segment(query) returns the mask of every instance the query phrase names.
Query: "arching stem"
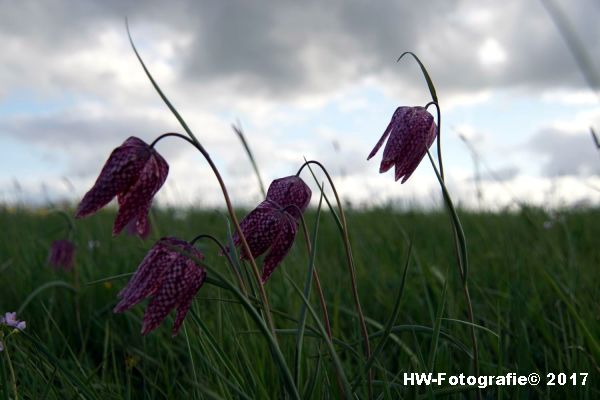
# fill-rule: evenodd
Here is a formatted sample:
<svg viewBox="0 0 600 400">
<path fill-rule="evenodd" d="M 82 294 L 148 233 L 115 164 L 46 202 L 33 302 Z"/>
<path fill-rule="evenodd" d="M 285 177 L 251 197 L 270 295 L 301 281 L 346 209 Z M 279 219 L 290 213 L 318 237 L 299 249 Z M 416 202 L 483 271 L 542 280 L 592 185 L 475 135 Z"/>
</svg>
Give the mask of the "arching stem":
<svg viewBox="0 0 600 400">
<path fill-rule="evenodd" d="M 229 253 L 224 245 L 215 237 L 209 234 L 202 234 L 197 236 L 189 242 L 192 246 L 196 242 L 201 239 L 208 239 L 215 243 L 219 247 L 221 251 L 226 257 L 231 268 L 238 281 L 238 285 L 240 289 L 244 295 L 248 296 L 248 293 L 240 273 L 236 267 Z"/>
<path fill-rule="evenodd" d="M 360 329 L 364 342 L 364 351 L 367 359 L 371 358 L 371 352 L 369 336 L 359 297 L 354 262 L 351 250 L 347 224 L 342 204 L 335 186 L 331 177 L 325 167 L 319 162 L 314 160 L 304 162 L 295 175 L 299 176 L 303 168 L 311 164 L 316 165 L 323 171 L 330 185 L 335 196 L 340 216 L 342 227 L 344 244 L 349 274 L 351 281 L 352 292 L 356 310 L 359 318 Z M 373 396 L 372 381 L 372 370 L 368 369 L 368 390 L 370 400 Z"/>
<path fill-rule="evenodd" d="M 276 337 L 275 327 L 270 312 L 270 308 L 267 296 L 263 286 L 258 268 L 254 259 L 251 255 L 251 251 L 244 234 L 240 226 L 231 202 L 224 182 L 216 166 L 208 153 L 190 132 L 190 138 L 178 133 L 165 133 L 152 142 L 151 147 L 155 146 L 159 140 L 168 137 L 177 137 L 186 141 L 195 147 L 204 157 L 209 164 L 219 183 L 226 203 L 227 209 L 241 242 L 243 250 L 249 255 L 249 260 L 259 293 L 263 308 L 263 313 L 267 324 L 272 334 Z M 188 129 L 187 125 L 183 127 Z"/>
<path fill-rule="evenodd" d="M 439 172 L 442 180 L 444 180 L 444 172 L 442 159 L 441 142 L 441 113 L 439 105 L 436 101 L 430 101 L 424 108 L 427 109 L 432 105 L 436 106 L 437 116 L 437 153 L 439 169 Z"/>
</svg>

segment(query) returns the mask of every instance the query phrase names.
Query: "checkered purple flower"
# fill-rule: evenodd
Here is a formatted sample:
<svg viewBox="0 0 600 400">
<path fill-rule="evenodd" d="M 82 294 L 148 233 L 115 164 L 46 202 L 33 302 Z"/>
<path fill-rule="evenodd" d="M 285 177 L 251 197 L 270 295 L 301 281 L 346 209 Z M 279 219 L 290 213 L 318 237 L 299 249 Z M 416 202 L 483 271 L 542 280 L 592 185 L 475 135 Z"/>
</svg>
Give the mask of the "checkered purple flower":
<svg viewBox="0 0 600 400">
<path fill-rule="evenodd" d="M 114 309 L 115 313 L 123 312 L 129 309 L 147 297 L 152 297 L 145 312 L 141 334 L 145 335 L 160 325 L 172 309 L 177 309 L 176 316 L 172 331 L 173 336 L 177 335 L 183 321 L 191 305 L 193 298 L 204 282 L 206 275 L 205 270 L 197 265 L 195 261 L 180 252 L 182 252 L 202 260 L 205 256 L 189 243 L 172 237 L 166 237 L 159 240 L 148 253 L 127 285 L 118 295 L 120 301 Z"/>
<path fill-rule="evenodd" d="M 402 178 L 401 183 L 405 183 L 415 170 L 425 155 L 427 150 L 436 138 L 437 128 L 433 116 L 423 107 L 418 106 L 414 107 L 398 107 L 389 124 L 378 142 L 368 157 L 369 160 L 376 154 L 388 136 L 389 138 L 384 149 L 383 157 L 380 166 L 380 174 L 387 171 L 395 165 L 395 180 Z"/>
<path fill-rule="evenodd" d="M 166 180 L 169 168 L 165 160 L 152 148 L 139 138 L 131 137 L 111 153 L 93 187 L 86 193 L 77 210 L 76 217 L 81 218 L 94 213 L 107 204 L 116 196 L 118 201 L 119 209 L 113 228 L 113 235 L 119 234 L 129 223 L 135 223 L 137 232 L 141 235 L 148 233 L 148 212 L 154 196 Z"/>
<path fill-rule="evenodd" d="M 268 251 L 264 259 L 262 275 L 261 279 L 263 283 L 267 281 L 273 272 L 285 257 L 291 248 L 298 228 L 298 220 L 310 202 L 311 190 L 300 177 L 290 176 L 274 180 L 269 187 L 266 200 L 261 203 L 242 220 L 240 226 L 247 240 L 253 259 Z M 236 232 L 234 236 L 234 245 L 239 246 L 242 242 Z M 243 251 L 242 258 L 247 260 L 250 256 Z"/>
<path fill-rule="evenodd" d="M 71 241 L 67 240 L 55 240 L 51 245 L 50 251 L 48 257 L 48 263 L 56 270 L 62 269 L 66 271 L 70 271 L 74 265 L 75 255 L 75 245 Z"/>
</svg>

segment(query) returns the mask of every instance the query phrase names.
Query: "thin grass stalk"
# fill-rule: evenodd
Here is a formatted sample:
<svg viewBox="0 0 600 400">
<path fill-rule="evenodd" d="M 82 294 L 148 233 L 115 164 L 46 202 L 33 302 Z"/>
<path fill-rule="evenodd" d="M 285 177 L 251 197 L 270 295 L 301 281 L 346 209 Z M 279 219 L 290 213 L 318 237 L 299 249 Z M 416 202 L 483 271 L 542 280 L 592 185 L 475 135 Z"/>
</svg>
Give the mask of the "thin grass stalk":
<svg viewBox="0 0 600 400">
<path fill-rule="evenodd" d="M 453 226 L 454 239 L 458 262 L 467 309 L 468 317 L 471 323 L 474 324 L 474 318 L 472 304 L 468 287 L 468 258 L 466 240 L 462 226 L 453 205 L 445 184 L 441 145 L 441 113 L 437 93 L 432 80 L 425 66 L 415 54 L 411 52 L 405 52 L 398 58 L 397 62 L 401 60 L 407 54 L 411 55 L 419 65 L 426 81 L 432 98 L 432 102 L 427 104 L 426 108 L 432 104 L 436 106 L 438 120 L 437 135 L 437 152 L 439 167 L 439 172 L 428 149 L 426 150 L 439 182 L 441 186 L 446 206 L 450 213 Z M 471 335 L 473 350 L 473 365 L 476 375 L 479 376 L 478 345 L 474 327 L 471 325 Z M 482 398 L 481 389 L 476 392 L 478 400 Z"/>
<path fill-rule="evenodd" d="M 288 277 L 289 282 L 302 299 L 313 319 L 321 335 L 324 339 L 337 372 L 338 372 L 343 388 L 343 397 L 347 399 L 353 399 L 352 389 L 346 375 L 341 362 L 333 345 L 333 341 L 328 337 L 325 329 L 313 308 L 298 286 Z"/>
<path fill-rule="evenodd" d="M 176 118 L 180 124 L 189 136 L 191 142 L 200 152 L 204 157 L 213 171 L 222 191 L 227 208 L 229 214 L 242 243 L 243 250 L 248 254 L 253 273 L 265 311 L 264 317 L 272 334 L 275 335 L 275 326 L 272 317 L 268 312 L 269 308 L 269 304 L 263 284 L 260 278 L 259 270 L 253 257 L 246 239 L 233 208 L 227 189 L 220 173 L 209 154 L 201 144 L 188 126 L 186 122 L 164 94 L 150 73 L 138 52 L 130 33 L 128 24 L 126 19 L 126 28 L 131 46 L 146 75 L 161 98 Z"/>
<path fill-rule="evenodd" d="M 466 240 L 463 229 L 444 182 L 428 149 L 427 154 L 431 164 L 441 185 L 446 206 L 450 213 L 453 224 L 455 236 L 455 244 L 457 248 L 457 256 L 465 300 L 467 307 L 468 318 L 471 323 L 470 330 L 473 352 L 473 365 L 476 376 L 479 376 L 480 371 L 477 339 L 475 331 L 475 326 L 473 309 L 468 286 L 468 279 L 467 275 L 468 269 L 468 261 L 466 244 Z M 481 398 L 481 391 L 479 388 L 476 393 L 478 398 Z"/>
<path fill-rule="evenodd" d="M 210 284 L 216 284 L 216 286 L 228 290 L 236 296 L 252 318 L 267 341 L 271 350 L 271 354 L 279 366 L 279 369 L 288 393 L 293 399 L 300 400 L 300 396 L 292 375 L 277 341 L 275 333 L 272 333 L 268 326 L 248 297 L 243 294 L 236 286 L 231 283 L 216 269 L 212 267 L 194 255 L 175 247 L 168 246 L 171 250 L 180 254 L 188 258 L 201 267 L 206 269 L 208 273 L 215 276 L 218 280 L 210 279 L 206 279 L 205 283 Z M 264 312 L 269 314 L 270 309 Z"/>
<path fill-rule="evenodd" d="M 441 328 L 441 324 L 445 307 L 447 289 L 448 283 L 447 278 L 444 282 L 441 298 L 436 317 L 434 327 L 434 333 L 433 333 L 430 347 L 429 358 L 428 366 L 429 372 L 433 372 L 434 367 L 437 353 L 440 332 Z"/>
<path fill-rule="evenodd" d="M 205 238 L 210 240 L 218 246 L 222 253 L 227 259 L 229 265 L 230 265 L 234 275 L 238 281 L 238 285 L 243 294 L 247 296 L 248 294 L 247 290 L 240 272 L 236 267 L 226 247 L 215 237 L 209 234 L 202 234 L 197 236 L 189 242 L 193 245 L 197 241 Z"/>
<path fill-rule="evenodd" d="M 190 341 L 185 322 L 183 324 L 183 329 L 186 342 L 186 346 L 188 351 L 189 358 L 191 363 L 192 374 L 195 382 L 198 382 L 198 380 L 196 368 L 194 358 Z M 196 399 L 196 393 L 198 392 L 194 391 L 194 396 Z"/>
<path fill-rule="evenodd" d="M 311 276 L 315 283 L 323 315 L 323 319 L 329 340 L 332 340 L 332 334 L 328 311 L 317 270 L 315 266 L 316 248 L 316 244 L 323 199 L 323 185 L 320 185 L 321 193 L 317 210 L 316 221 L 313 231 L 312 242 L 314 246 L 311 244 L 311 240 L 308 233 L 307 225 L 300 211 L 299 213 L 309 259 L 308 273 L 305 285 L 304 294 L 306 298 L 310 298 L 311 286 Z M 303 304 L 300 315 L 296 347 L 295 377 L 298 386 L 300 385 L 301 377 L 301 359 L 302 349 L 306 319 L 306 305 Z M 341 381 L 339 375 L 336 371 L 336 379 L 340 396 L 344 393 Z M 291 206 L 299 210 L 297 206 L 293 205 Z"/>
<path fill-rule="evenodd" d="M 331 177 L 325 167 L 319 162 L 315 160 L 305 161 L 295 176 L 299 176 L 303 168 L 308 165 L 309 169 L 311 164 L 317 165 L 324 173 L 331 187 L 335 197 L 339 211 L 342 228 L 346 259 L 351 280 L 352 292 L 356 310 L 359 318 L 360 329 L 364 342 L 364 351 L 367 359 L 371 358 L 371 351 L 368 332 L 358 293 L 358 288 L 356 280 L 356 275 L 349 237 L 347 224 L 342 204 L 335 186 Z M 367 372 L 368 376 L 368 391 L 369 399 L 373 399 L 372 381 L 373 377 L 370 368 Z"/>
<path fill-rule="evenodd" d="M 238 120 L 238 125 L 232 124 L 232 128 L 237 135 L 241 142 L 243 146 L 245 151 L 248 156 L 257 178 L 262 195 L 266 198 L 266 193 L 265 186 L 259 171 L 258 165 L 246 139 L 240 124 Z"/>
<path fill-rule="evenodd" d="M 6 345 L 5 346 L 4 351 L 7 362 L 10 375 L 11 379 L 11 385 L 14 395 L 15 400 L 18 400 L 18 395 L 17 382 L 15 373 L 11 359 L 8 347 L 10 346 Z M 6 389 L 6 393 L 8 393 L 8 389 Z"/>
<path fill-rule="evenodd" d="M 362 381 L 364 372 L 370 370 L 376 359 L 383 350 L 384 347 L 392 332 L 395 323 L 399 315 L 400 309 L 400 304 L 404 291 L 409 263 L 410 263 L 412 245 L 410 242 L 407 256 L 403 271 L 402 278 L 391 315 L 383 331 L 383 336 L 382 338 L 365 364 L 357 375 L 352 385 L 354 390 Z"/>
<path fill-rule="evenodd" d="M 5 366 L 4 358 L 1 354 L 0 357 L 0 376 L 2 384 L 2 389 L 1 391 L 3 395 L 3 399 L 5 400 L 9 400 L 9 391 L 7 381 L 6 371 Z"/>
<path fill-rule="evenodd" d="M 33 344 L 39 354 L 43 354 L 46 358 L 46 361 L 51 365 L 58 368 L 68 379 L 73 388 L 81 392 L 80 394 L 91 399 L 99 399 L 92 385 L 87 386 L 85 381 L 82 380 L 78 377 L 69 369 L 64 367 L 59 359 L 54 356 L 43 343 L 33 336 L 24 331 L 19 333 Z M 82 366 L 78 365 L 80 371 Z"/>
</svg>

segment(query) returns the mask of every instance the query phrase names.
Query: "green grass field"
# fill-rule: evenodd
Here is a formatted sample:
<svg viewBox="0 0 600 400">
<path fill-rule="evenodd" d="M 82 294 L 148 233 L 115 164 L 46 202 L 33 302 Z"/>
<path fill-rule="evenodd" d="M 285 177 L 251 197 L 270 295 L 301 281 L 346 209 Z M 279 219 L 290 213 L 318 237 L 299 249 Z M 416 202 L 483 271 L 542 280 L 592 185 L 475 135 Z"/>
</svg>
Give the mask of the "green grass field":
<svg viewBox="0 0 600 400">
<path fill-rule="evenodd" d="M 154 211 L 154 231 L 146 241 L 125 234 L 111 238 L 112 213 L 104 212 L 76 223 L 74 237 L 77 247 L 76 272 L 56 272 L 46 264 L 50 242 L 65 237 L 65 220 L 58 214 L 3 209 L 0 213 L 0 312 L 19 310 L 19 318 L 27 321 L 27 330 L 4 339 L 6 350 L 0 354 L 0 399 L 119 399 L 284 398 L 288 395 L 281 377 L 281 370 L 258 327 L 232 293 L 209 282 L 201 288 L 179 336 L 170 338 L 171 317 L 145 338 L 139 334 L 145 303 L 124 314 L 112 314 L 117 292 L 126 284 L 128 276 L 119 276 L 133 271 L 156 239 L 167 234 L 187 239 L 210 232 L 225 242 L 228 232 L 223 212 Z M 461 213 L 470 259 L 469 283 L 477 328 L 481 373 L 487 375 L 540 373 L 543 382 L 537 386 L 493 386 L 482 390 L 483 398 L 600 398 L 600 211 L 596 209 L 563 211 L 552 218 L 538 208 L 512 213 Z M 374 399 L 429 398 L 434 396 L 475 397 L 475 388 L 460 386 L 404 386 L 404 372 L 472 373 L 472 352 L 464 298 L 457 268 L 449 216 L 440 212 L 396 212 L 380 209 L 365 212 L 349 211 L 347 215 L 360 295 L 373 347 L 377 347 L 399 292 L 409 249 L 403 231 L 413 243 L 397 321 L 373 366 Z M 298 323 L 303 302 L 292 283 L 304 288 L 309 260 L 300 232 L 292 251 L 266 285 L 278 332 L 277 340 L 302 398 L 322 399 L 338 397 L 335 366 L 314 318 L 308 313 L 298 380 L 294 364 Z M 351 384 L 365 365 L 341 239 L 330 212 L 323 210 L 316 245 L 315 267 L 320 275 L 332 323 L 335 349 Z M 210 242 L 200 242 L 209 264 L 233 281 L 227 262 Z M 567 373 L 566 385 L 545 386 L 547 373 Z M 572 373 L 589 373 L 585 386 L 571 384 Z M 368 396 L 364 378 L 357 385 L 357 398 Z M 318 214 L 313 210 L 305 216 L 311 232 Z M 317 316 L 322 317 L 314 288 L 310 299 Z"/>
</svg>

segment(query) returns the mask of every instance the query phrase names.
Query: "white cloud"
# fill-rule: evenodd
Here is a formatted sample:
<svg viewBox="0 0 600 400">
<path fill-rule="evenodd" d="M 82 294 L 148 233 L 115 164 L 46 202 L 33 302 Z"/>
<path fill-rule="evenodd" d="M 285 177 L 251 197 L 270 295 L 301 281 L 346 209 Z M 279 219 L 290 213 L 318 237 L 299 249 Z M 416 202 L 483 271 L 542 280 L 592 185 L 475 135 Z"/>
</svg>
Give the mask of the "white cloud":
<svg viewBox="0 0 600 400">
<path fill-rule="evenodd" d="M 256 180 L 230 124 L 240 118 L 266 180 L 294 172 L 304 156 L 321 159 L 339 179 L 345 195 L 356 202 L 421 201 L 434 205 L 439 193 L 428 165 L 422 166 L 406 185 L 395 184 L 391 175 L 377 176 L 377 162 L 366 163 L 365 156 L 384 129 L 396 105 L 426 103 L 430 97 L 419 67 L 409 57 L 397 65 L 394 60 L 403 50 L 414 50 L 422 57 L 436 84 L 444 112 L 451 115 L 447 128 L 454 126 L 490 153 L 502 153 L 499 171 L 522 170 L 523 165 L 512 166 L 515 145 L 488 128 L 496 121 L 471 118 L 476 110 L 497 100 L 494 94 L 517 88 L 536 100 L 538 109 L 563 104 L 574 107 L 573 118 L 547 118 L 541 127 L 555 130 L 552 137 L 562 144 L 566 134 L 577 136 L 591 125 L 600 126 L 600 111 L 584 89 L 584 83 L 555 29 L 539 5 L 516 0 L 471 2 L 396 2 L 374 4 L 357 1 L 339 3 L 220 3 L 176 1 L 166 5 L 159 2 L 136 5 L 120 2 L 85 3 L 54 0 L 47 3 L 23 1 L 8 8 L 0 17 L 0 44 L 4 57 L 0 72 L 0 98 L 7 107 L 1 111 L 0 135 L 22 142 L 43 155 L 38 170 L 51 163 L 72 180 L 79 195 L 88 188 L 111 149 L 133 134 L 148 140 L 165 131 L 182 131 L 175 119 L 164 106 L 142 72 L 130 48 L 123 25 L 123 17 L 129 14 L 134 40 L 155 77 L 221 168 L 235 198 L 242 203 L 258 199 Z M 195 152 L 171 139 L 159 145 L 172 167 L 172 174 L 159 201 L 168 204 L 219 205 L 221 196 L 205 164 Z M 454 134 L 446 136 L 455 172 L 449 175 L 459 194 L 472 188 L 469 157 Z M 587 159 L 552 146 L 536 154 L 546 164 L 562 153 L 559 164 L 571 174 L 592 173 Z M 61 176 L 17 176 L 24 192 L 31 192 L 30 198 L 40 198 L 41 181 L 60 198 L 74 193 L 64 190 Z M 596 37 L 600 32 L 595 18 L 583 4 L 567 8 L 584 37 Z M 14 193 L 12 179 L 0 172 L 0 189 Z M 523 134 L 521 146 L 532 144 L 525 135 L 534 136 L 535 131 Z M 590 43 L 590 53 L 595 55 L 598 44 Z M 539 201 L 536 196 L 523 193 L 523 197 Z M 505 180 L 519 182 L 508 172 Z M 501 115 L 503 123 L 512 116 Z"/>
<path fill-rule="evenodd" d="M 503 64 L 507 61 L 507 57 L 506 52 L 499 42 L 493 38 L 487 38 L 481 46 L 478 53 L 481 64 L 487 67 L 494 67 Z"/>
</svg>

